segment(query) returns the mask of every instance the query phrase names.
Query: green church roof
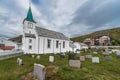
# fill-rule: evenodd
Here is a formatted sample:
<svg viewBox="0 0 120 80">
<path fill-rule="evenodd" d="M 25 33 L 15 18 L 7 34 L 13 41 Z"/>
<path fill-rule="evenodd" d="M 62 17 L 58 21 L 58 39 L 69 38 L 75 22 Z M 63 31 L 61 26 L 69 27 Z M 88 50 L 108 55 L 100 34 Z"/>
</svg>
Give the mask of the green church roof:
<svg viewBox="0 0 120 80">
<path fill-rule="evenodd" d="M 30 21 L 36 23 L 33 18 L 32 11 L 31 12 L 31 8 L 30 6 L 27 14 L 27 18 L 26 16 L 25 20 Z"/>
</svg>

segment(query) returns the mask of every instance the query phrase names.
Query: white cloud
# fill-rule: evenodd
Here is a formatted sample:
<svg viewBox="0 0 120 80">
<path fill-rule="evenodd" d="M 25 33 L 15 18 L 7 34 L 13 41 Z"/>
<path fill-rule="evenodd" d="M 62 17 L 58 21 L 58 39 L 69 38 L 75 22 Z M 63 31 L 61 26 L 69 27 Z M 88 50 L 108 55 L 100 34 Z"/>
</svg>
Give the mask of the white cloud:
<svg viewBox="0 0 120 80">
<path fill-rule="evenodd" d="M 100 15 L 99 14 L 100 11 L 104 11 L 104 8 L 106 8 L 106 11 L 109 5 L 110 4 L 114 4 L 113 6 L 119 2 L 120 1 L 114 0 L 103 0 L 99 1 L 93 0 L 93 2 L 90 1 L 92 0 L 40 0 L 36 3 L 32 0 L 31 6 L 32 8 L 33 16 L 38 26 L 61 32 L 65 33 L 66 35 L 70 37 L 73 35 L 81 35 L 92 32 L 93 31 L 110 28 L 112 23 L 111 22 L 110 26 L 106 26 L 105 24 L 109 24 L 110 23 L 106 18 L 106 22 L 104 21 L 104 24 L 100 23 L 100 19 L 103 20 L 105 19 L 101 19 L 101 16 L 102 16 L 104 15 Z M 26 17 L 29 6 L 29 0 L 11 0 L 9 3 L 8 0 L 1 0 L 0 5 L 0 25 L 1 27 L 0 31 L 0 35 L 5 35 L 8 37 L 12 37 L 17 35 L 22 34 L 22 29 L 23 27 L 22 22 L 25 17 Z M 95 26 L 92 25 L 101 25 L 101 27 Z M 109 16 L 113 16 L 112 15 L 111 13 L 108 17 L 109 18 Z M 112 18 L 109 19 L 113 19 L 112 21 L 114 22 L 114 19 Z M 77 20 L 77 23 L 75 23 L 75 20 Z M 106 13 L 104 16 L 108 16 L 107 15 Z M 111 7 L 113 5 L 109 6 Z M 97 17 L 95 17 L 96 15 Z M 96 18 L 98 17 L 98 19 Z M 107 13 L 107 10 L 106 12 Z"/>
</svg>

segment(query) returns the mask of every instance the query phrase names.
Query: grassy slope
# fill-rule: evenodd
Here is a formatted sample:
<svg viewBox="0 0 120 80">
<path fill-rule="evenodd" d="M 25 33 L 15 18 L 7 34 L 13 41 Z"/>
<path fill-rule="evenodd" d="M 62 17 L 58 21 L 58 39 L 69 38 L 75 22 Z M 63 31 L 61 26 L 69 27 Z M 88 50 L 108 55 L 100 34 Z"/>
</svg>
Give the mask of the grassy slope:
<svg viewBox="0 0 120 80">
<path fill-rule="evenodd" d="M 21 76 L 29 72 L 33 71 L 33 65 L 34 63 L 38 63 L 42 64 L 46 66 L 51 65 L 55 65 L 59 67 L 59 71 L 55 74 L 52 76 L 56 76 L 61 80 L 120 80 L 120 59 L 117 59 L 115 55 L 113 54 L 112 53 L 113 59 L 112 61 L 108 61 L 104 59 L 102 54 L 98 54 L 100 55 L 92 55 L 95 56 L 99 56 L 100 58 L 100 64 L 95 64 L 91 63 L 91 61 L 92 60 L 88 59 L 84 62 L 82 62 L 82 66 L 79 70 L 79 68 L 75 68 L 69 67 L 67 57 L 63 59 L 60 59 L 58 55 L 54 55 L 55 57 L 55 62 L 53 63 L 48 62 L 48 56 L 50 55 L 41 55 L 41 58 L 39 60 L 35 59 L 33 59 L 29 56 L 21 56 L 21 57 L 23 60 L 25 64 L 24 66 L 20 67 L 16 64 L 16 59 L 18 58 L 13 58 L 5 60 L 0 61 L 0 80 L 19 80 Z M 85 55 L 85 54 L 86 53 L 82 54 Z"/>
<path fill-rule="evenodd" d="M 80 42 L 81 40 L 81 43 L 84 39 L 89 38 L 98 38 L 99 36 L 108 35 L 109 33 L 109 37 L 110 36 L 114 39 L 117 41 L 115 42 L 119 41 L 120 43 L 120 28 L 114 28 L 112 29 L 105 30 L 99 31 L 97 31 L 93 33 L 81 36 L 77 37 L 71 38 L 72 41 L 76 41 Z"/>
<path fill-rule="evenodd" d="M 9 39 L 12 40 L 16 42 L 21 43 L 22 41 L 22 35 L 19 35 L 19 36 L 12 38 Z"/>
</svg>

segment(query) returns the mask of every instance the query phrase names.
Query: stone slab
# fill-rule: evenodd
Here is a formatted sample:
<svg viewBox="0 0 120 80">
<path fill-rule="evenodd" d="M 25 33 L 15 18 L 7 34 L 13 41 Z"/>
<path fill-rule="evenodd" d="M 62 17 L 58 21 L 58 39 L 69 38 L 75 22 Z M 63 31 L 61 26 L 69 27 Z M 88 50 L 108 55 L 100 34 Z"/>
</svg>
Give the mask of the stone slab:
<svg viewBox="0 0 120 80">
<path fill-rule="evenodd" d="M 104 58 L 107 60 L 112 60 L 112 56 L 105 56 Z"/>
<path fill-rule="evenodd" d="M 75 67 L 80 68 L 81 65 L 80 60 L 69 60 L 69 64 L 71 67 Z"/>
<path fill-rule="evenodd" d="M 100 63 L 99 58 L 100 57 L 92 57 L 92 63 Z"/>
<path fill-rule="evenodd" d="M 54 62 L 54 56 L 49 56 L 49 62 Z"/>
<path fill-rule="evenodd" d="M 37 79 L 41 80 L 45 80 L 45 72 L 46 74 L 45 70 L 45 66 L 40 64 L 34 64 L 34 78 Z"/>
<path fill-rule="evenodd" d="M 92 58 L 92 55 L 85 55 L 85 58 L 90 59 Z"/>
<path fill-rule="evenodd" d="M 85 61 L 85 56 L 80 56 L 80 61 Z"/>
</svg>

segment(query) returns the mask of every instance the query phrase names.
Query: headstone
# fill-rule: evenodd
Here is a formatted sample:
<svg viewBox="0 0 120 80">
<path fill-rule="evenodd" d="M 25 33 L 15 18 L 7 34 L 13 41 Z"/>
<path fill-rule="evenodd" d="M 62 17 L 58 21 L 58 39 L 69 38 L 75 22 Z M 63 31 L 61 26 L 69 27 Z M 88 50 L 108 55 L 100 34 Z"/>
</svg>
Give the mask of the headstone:
<svg viewBox="0 0 120 80">
<path fill-rule="evenodd" d="M 68 60 L 74 60 L 74 54 L 70 54 L 72 53 L 68 54 Z"/>
<path fill-rule="evenodd" d="M 19 59 L 18 64 L 19 66 L 23 65 L 22 59 Z"/>
<path fill-rule="evenodd" d="M 80 53 L 78 53 L 77 52 L 76 57 L 80 57 Z"/>
<path fill-rule="evenodd" d="M 81 65 L 80 60 L 69 60 L 69 64 L 71 67 L 75 67 L 80 68 Z"/>
<path fill-rule="evenodd" d="M 120 55 L 120 51 L 116 51 L 116 55 Z"/>
<path fill-rule="evenodd" d="M 85 61 L 85 56 L 80 56 L 80 61 Z"/>
<path fill-rule="evenodd" d="M 49 56 L 49 62 L 54 62 L 54 56 Z"/>
<path fill-rule="evenodd" d="M 120 55 L 116 55 L 118 56 L 116 57 L 120 59 Z"/>
<path fill-rule="evenodd" d="M 87 55 L 85 56 L 87 59 L 91 59 L 92 57 L 92 55 Z"/>
<path fill-rule="evenodd" d="M 107 60 L 112 60 L 112 56 L 105 56 L 104 58 Z"/>
<path fill-rule="evenodd" d="M 38 56 L 35 58 L 40 59 L 40 55 L 36 55 Z"/>
<path fill-rule="evenodd" d="M 76 51 L 77 54 L 80 54 L 80 51 Z"/>
<path fill-rule="evenodd" d="M 17 63 L 19 63 L 20 58 L 17 58 Z"/>
<path fill-rule="evenodd" d="M 65 55 L 64 54 L 60 54 L 60 58 L 65 58 Z"/>
<path fill-rule="evenodd" d="M 40 64 L 34 64 L 34 78 L 37 79 L 41 80 L 45 80 L 45 72 L 46 74 L 45 70 L 45 66 Z"/>
<path fill-rule="evenodd" d="M 98 52 L 94 51 L 93 54 L 98 54 Z"/>
<path fill-rule="evenodd" d="M 92 63 L 99 63 L 99 57 L 92 57 Z"/>
<path fill-rule="evenodd" d="M 36 55 L 32 55 L 32 58 L 36 57 L 34 56 Z"/>
<path fill-rule="evenodd" d="M 103 52 L 103 55 L 109 55 L 109 53 L 107 52 Z"/>
</svg>

